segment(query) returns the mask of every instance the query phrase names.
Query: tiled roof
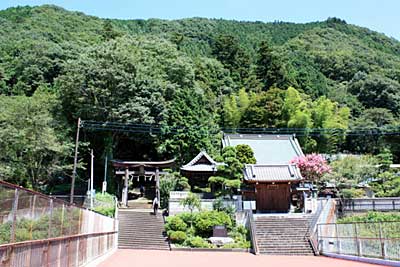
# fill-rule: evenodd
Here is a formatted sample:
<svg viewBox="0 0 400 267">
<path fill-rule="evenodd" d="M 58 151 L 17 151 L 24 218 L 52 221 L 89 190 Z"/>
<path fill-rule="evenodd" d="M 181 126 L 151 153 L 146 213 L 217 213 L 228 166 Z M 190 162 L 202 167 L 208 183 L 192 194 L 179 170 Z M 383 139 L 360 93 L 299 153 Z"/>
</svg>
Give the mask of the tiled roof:
<svg viewBox="0 0 400 267">
<path fill-rule="evenodd" d="M 198 155 L 185 165 L 181 167 L 181 170 L 188 171 L 210 172 L 214 172 L 217 170 L 217 166 L 225 164 L 217 162 L 210 157 L 205 151 L 201 151 Z M 198 165 L 199 160 L 204 157 L 205 157 L 209 163 L 210 164 L 199 163 Z"/>
<path fill-rule="evenodd" d="M 256 134 L 225 134 L 222 141 L 224 147 L 229 146 L 235 146 L 241 144 L 245 144 L 249 145 L 252 149 L 257 162 L 257 164 L 288 164 L 294 157 L 303 155 L 302 150 L 297 140 L 294 135 L 290 135 Z"/>
<path fill-rule="evenodd" d="M 217 171 L 217 167 L 218 166 L 214 165 L 198 164 L 200 165 L 186 166 L 186 165 L 182 167 L 181 166 L 181 170 L 187 171 L 198 172 L 213 172 Z"/>
<path fill-rule="evenodd" d="M 245 180 L 249 181 L 258 182 L 269 182 L 290 181 L 298 181 L 303 179 L 297 166 L 293 164 L 271 165 L 260 165 L 246 164 L 244 170 L 244 176 Z"/>
</svg>

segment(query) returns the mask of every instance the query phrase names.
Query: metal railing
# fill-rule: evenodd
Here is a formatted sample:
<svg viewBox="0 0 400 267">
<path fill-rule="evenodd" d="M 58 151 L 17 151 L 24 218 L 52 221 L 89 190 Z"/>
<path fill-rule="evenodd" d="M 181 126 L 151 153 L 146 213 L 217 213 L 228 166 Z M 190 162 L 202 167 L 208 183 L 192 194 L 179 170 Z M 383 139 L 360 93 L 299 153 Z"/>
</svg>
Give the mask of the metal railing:
<svg viewBox="0 0 400 267">
<path fill-rule="evenodd" d="M 315 255 L 319 255 L 319 239 L 318 224 L 330 223 L 331 221 L 335 221 L 336 204 L 336 200 L 330 198 L 328 199 L 319 199 L 318 206 L 317 210 L 310 224 L 310 226 L 307 232 L 308 234 L 308 239 L 311 245 Z"/>
<path fill-rule="evenodd" d="M 86 261 L 100 255 L 111 248 L 116 246 L 118 224 L 116 220 L 55 198 L 2 181 L 0 181 L 0 266 L 47 266 L 31 264 L 23 265 L 15 264 L 15 262 L 26 262 L 28 255 L 35 261 L 40 250 L 49 257 L 46 262 L 62 261 L 66 257 L 75 262 L 74 246 L 79 245 L 80 254 L 78 262 Z M 97 242 L 103 244 L 100 249 L 96 246 Z M 89 256 L 81 254 L 85 249 Z M 71 266 L 80 266 L 72 263 Z M 109 241 L 112 235 L 113 241 Z M 57 254 L 56 251 L 63 252 Z M 92 245 L 96 247 L 87 247 Z"/>
<path fill-rule="evenodd" d="M 319 224 L 318 229 L 319 249 L 321 253 L 330 253 L 356 256 L 374 258 L 378 258 L 392 260 L 400 260 L 400 222 L 374 222 L 364 223 L 359 222 L 355 223 L 348 223 L 338 224 L 334 223 L 328 224 Z"/>
<path fill-rule="evenodd" d="M 317 230 L 317 223 L 319 220 L 323 210 L 328 200 L 324 199 L 318 199 L 318 204 L 317 209 L 313 217 L 312 221 L 311 221 L 307 230 L 306 238 L 308 239 L 316 256 L 318 253 L 318 249 Z"/>
<path fill-rule="evenodd" d="M 343 212 L 355 212 L 378 211 L 400 211 L 400 198 L 355 198 L 351 199 L 341 199 L 338 208 Z"/>
<path fill-rule="evenodd" d="M 245 212 L 244 210 L 245 216 L 245 225 L 246 227 L 249 231 L 250 239 L 254 254 L 259 254 L 259 250 L 257 240 L 256 231 L 256 227 L 253 214 L 251 210 L 246 210 Z"/>
<path fill-rule="evenodd" d="M 96 233 L 75 235 L 64 237 L 52 238 L 44 240 L 39 240 L 27 241 L 4 245 L 0 245 L 0 266 L 4 267 L 9 266 L 33 266 L 31 267 L 40 266 L 83 266 L 110 251 L 116 247 L 116 232 Z"/>
</svg>

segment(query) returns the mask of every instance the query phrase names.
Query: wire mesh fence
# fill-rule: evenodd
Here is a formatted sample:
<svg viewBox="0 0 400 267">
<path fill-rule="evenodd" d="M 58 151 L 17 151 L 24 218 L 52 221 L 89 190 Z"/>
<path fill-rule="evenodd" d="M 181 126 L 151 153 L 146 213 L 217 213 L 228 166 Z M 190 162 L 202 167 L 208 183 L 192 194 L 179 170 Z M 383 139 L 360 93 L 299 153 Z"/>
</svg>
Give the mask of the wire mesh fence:
<svg viewBox="0 0 400 267">
<path fill-rule="evenodd" d="M 116 220 L 108 217 L 48 196 L 4 182 L 0 180 L 0 266 L 81 266 L 80 262 L 89 260 L 116 246 L 117 228 L 118 224 Z M 47 264 L 25 264 L 39 259 Z M 52 263 L 67 260 L 69 264 L 52 265 Z"/>
<path fill-rule="evenodd" d="M 339 254 L 360 256 L 364 257 L 379 258 L 393 260 L 400 260 L 400 222 L 369 222 L 363 223 L 326 224 L 318 224 L 318 236 L 319 250 L 323 253 L 334 253 Z"/>
</svg>

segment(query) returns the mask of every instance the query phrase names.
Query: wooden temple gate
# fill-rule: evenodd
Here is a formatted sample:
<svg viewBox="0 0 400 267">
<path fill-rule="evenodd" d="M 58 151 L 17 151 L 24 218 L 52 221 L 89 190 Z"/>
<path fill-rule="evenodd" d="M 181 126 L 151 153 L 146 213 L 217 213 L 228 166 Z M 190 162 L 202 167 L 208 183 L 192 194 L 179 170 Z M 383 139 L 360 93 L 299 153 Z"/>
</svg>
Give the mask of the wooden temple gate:
<svg viewBox="0 0 400 267">
<path fill-rule="evenodd" d="M 161 170 L 165 168 L 170 168 L 175 164 L 175 159 L 166 161 L 129 161 L 113 160 L 112 163 L 116 171 L 115 172 L 116 175 L 123 175 L 123 185 L 121 201 L 127 208 L 128 204 L 129 182 L 128 180 L 134 176 L 154 176 L 156 185 L 155 189 L 156 197 L 160 203 L 160 191 L 159 187 L 160 181 L 160 175 L 166 173 Z"/>
</svg>

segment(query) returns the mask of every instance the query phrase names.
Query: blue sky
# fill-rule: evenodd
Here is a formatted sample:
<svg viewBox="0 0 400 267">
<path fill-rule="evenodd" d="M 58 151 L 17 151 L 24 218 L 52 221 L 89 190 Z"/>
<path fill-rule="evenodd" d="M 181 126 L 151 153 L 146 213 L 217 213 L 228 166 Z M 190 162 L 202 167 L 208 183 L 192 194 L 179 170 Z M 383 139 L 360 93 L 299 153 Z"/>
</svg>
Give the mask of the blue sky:
<svg viewBox="0 0 400 267">
<path fill-rule="evenodd" d="M 54 4 L 70 10 L 74 10 L 105 18 L 119 18 L 123 19 L 152 18 L 174 19 L 192 17 L 223 18 L 228 19 L 271 22 L 276 20 L 294 22 L 307 22 L 321 20 L 334 16 L 344 19 L 349 23 L 364 26 L 400 40 L 400 0 L 272 0 L 155 0 L 42 0 L 0 0 L 0 10 L 11 6 L 26 5 Z"/>
</svg>

